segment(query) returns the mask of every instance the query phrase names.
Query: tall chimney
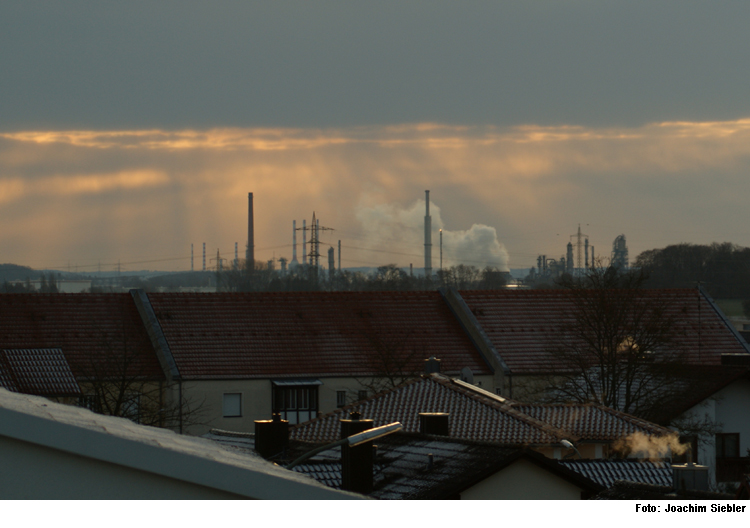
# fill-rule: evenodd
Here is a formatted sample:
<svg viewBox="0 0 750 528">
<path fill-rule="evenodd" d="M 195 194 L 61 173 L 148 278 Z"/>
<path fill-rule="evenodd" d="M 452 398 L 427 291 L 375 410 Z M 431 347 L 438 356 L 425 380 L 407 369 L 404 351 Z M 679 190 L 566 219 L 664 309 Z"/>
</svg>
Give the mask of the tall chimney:
<svg viewBox="0 0 750 528">
<path fill-rule="evenodd" d="M 194 271 L 194 248 L 192 242 L 191 245 L 191 272 Z"/>
<path fill-rule="evenodd" d="M 332 280 L 333 279 L 335 272 L 335 264 L 334 253 L 335 251 L 333 247 L 330 247 L 328 251 L 328 256 L 329 276 Z"/>
<path fill-rule="evenodd" d="M 424 219 L 425 241 L 425 263 L 424 267 L 425 277 L 429 279 L 432 273 L 431 258 L 431 218 L 429 210 L 429 190 L 425 190 L 426 210 L 426 214 Z"/>
<path fill-rule="evenodd" d="M 290 265 L 292 267 L 296 266 L 298 264 L 297 255 L 296 225 L 296 220 L 293 220 L 293 256 Z"/>
<path fill-rule="evenodd" d="M 303 219 L 303 226 L 302 230 L 303 236 L 303 264 L 307 264 L 308 263 L 307 256 L 307 238 L 306 221 L 307 220 Z"/>
<path fill-rule="evenodd" d="M 588 238 L 586 238 L 584 243 L 585 249 L 585 269 L 589 269 L 589 242 Z"/>
<path fill-rule="evenodd" d="M 203 246 L 203 263 L 202 270 L 205 271 L 206 271 L 206 244 L 204 241 Z"/>
<path fill-rule="evenodd" d="M 341 240 L 338 240 L 338 270 L 341 271 Z"/>
<path fill-rule="evenodd" d="M 248 236 L 246 256 L 247 264 L 251 270 L 254 266 L 254 222 L 253 199 L 253 193 L 248 193 Z"/>
</svg>

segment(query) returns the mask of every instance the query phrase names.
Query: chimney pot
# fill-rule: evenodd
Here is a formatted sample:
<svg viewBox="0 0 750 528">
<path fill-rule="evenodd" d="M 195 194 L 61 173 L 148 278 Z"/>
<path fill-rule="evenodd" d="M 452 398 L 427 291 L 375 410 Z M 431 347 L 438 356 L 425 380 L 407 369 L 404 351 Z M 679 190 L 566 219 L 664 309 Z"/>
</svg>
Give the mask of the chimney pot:
<svg viewBox="0 0 750 528">
<path fill-rule="evenodd" d="M 342 480 L 342 489 L 365 494 L 371 493 L 373 489 L 374 450 L 372 440 L 354 447 L 347 445 L 341 446 Z M 340 420 L 341 426 L 341 439 L 373 428 L 374 424 L 373 420 L 361 420 L 360 413 L 351 413 L 352 419 L 346 420 Z M 357 419 L 353 418 L 355 414 Z"/>
<path fill-rule="evenodd" d="M 288 420 L 282 420 L 280 414 L 275 412 L 271 420 L 255 420 L 255 450 L 266 459 L 283 452 L 288 445 L 289 437 Z"/>
<path fill-rule="evenodd" d="M 420 433 L 424 434 L 428 434 L 446 436 L 450 435 L 450 413 L 434 412 L 435 413 L 419 413 L 420 427 Z"/>
<path fill-rule="evenodd" d="M 431 356 L 431 357 L 425 360 L 425 373 L 429 374 L 434 373 L 441 373 L 441 360 L 436 358 L 435 356 Z"/>
</svg>

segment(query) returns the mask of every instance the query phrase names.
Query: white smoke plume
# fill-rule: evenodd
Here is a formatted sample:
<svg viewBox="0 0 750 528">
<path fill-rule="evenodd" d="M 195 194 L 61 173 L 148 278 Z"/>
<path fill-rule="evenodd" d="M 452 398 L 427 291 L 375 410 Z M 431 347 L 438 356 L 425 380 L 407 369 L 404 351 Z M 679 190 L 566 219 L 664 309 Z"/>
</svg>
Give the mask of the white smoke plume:
<svg viewBox="0 0 750 528">
<path fill-rule="evenodd" d="M 629 455 L 650 460 L 655 460 L 662 459 L 671 455 L 680 455 L 685 453 L 688 448 L 688 444 L 680 444 L 678 434 L 657 437 L 651 436 L 638 432 L 636 432 L 616 442 L 613 446 L 613 450 Z"/>
<path fill-rule="evenodd" d="M 384 254 L 393 254 L 392 262 L 398 261 L 403 266 L 406 258 L 417 267 L 422 267 L 424 263 L 424 228 L 425 200 L 417 200 L 407 209 L 393 204 L 381 204 L 369 207 L 360 206 L 355 214 L 364 232 L 365 244 L 374 248 L 381 248 Z M 449 267 L 460 264 L 469 265 L 482 269 L 488 266 L 508 272 L 508 254 L 503 244 L 499 241 L 495 227 L 475 223 L 467 230 L 445 230 L 439 206 L 431 200 L 430 213 L 432 220 L 432 268 L 438 269 L 440 261 L 440 251 L 439 230 L 443 228 L 443 267 Z"/>
</svg>

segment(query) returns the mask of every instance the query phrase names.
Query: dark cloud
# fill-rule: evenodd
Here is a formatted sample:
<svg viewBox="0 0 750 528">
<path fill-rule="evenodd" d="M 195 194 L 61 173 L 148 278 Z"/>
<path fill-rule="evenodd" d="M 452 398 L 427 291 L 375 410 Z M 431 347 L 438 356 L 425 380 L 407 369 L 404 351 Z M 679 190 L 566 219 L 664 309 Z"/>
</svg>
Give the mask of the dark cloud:
<svg viewBox="0 0 750 528">
<path fill-rule="evenodd" d="M 426 122 L 461 124 L 541 124 L 632 125 L 665 120 L 733 119 L 750 114 L 750 61 L 749 2 L 741 1 L 654 0 L 602 1 L 574 0 L 497 1 L 331 2 L 168 1 L 111 3 L 72 1 L 62 2 L 1 2 L 0 9 L 0 128 L 5 130 L 79 128 L 171 128 L 227 126 L 286 126 L 319 127 Z"/>
</svg>

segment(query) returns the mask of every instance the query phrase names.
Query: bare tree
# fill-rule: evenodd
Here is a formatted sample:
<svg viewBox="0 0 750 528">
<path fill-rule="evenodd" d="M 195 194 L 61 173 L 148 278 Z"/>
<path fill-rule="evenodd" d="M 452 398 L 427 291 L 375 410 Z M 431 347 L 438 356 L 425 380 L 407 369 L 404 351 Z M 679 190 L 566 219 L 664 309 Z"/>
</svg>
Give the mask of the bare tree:
<svg viewBox="0 0 750 528">
<path fill-rule="evenodd" d="M 427 357 L 426 352 L 420 347 L 411 346 L 411 332 L 404 335 L 389 335 L 371 330 L 363 333 L 365 340 L 369 346 L 364 355 L 364 364 L 374 374 L 370 377 L 358 379 L 358 383 L 373 393 L 378 393 L 395 388 L 407 381 L 420 376 L 423 371 L 422 364 Z"/>
<path fill-rule="evenodd" d="M 686 382 L 681 366 L 684 354 L 675 331 L 675 321 L 667 298 L 641 288 L 646 277 L 637 272 L 623 273 L 612 267 L 605 268 L 595 267 L 583 277 L 566 276 L 559 283 L 568 293 L 570 314 L 556 331 L 554 341 L 549 344 L 547 349 L 556 366 L 547 379 L 550 398 L 557 401 L 594 402 L 648 419 L 656 417 L 662 408 L 683 392 Z"/>
<path fill-rule="evenodd" d="M 188 426 L 202 424 L 204 402 L 183 397 L 183 391 L 179 390 L 177 382 L 169 382 L 154 372 L 154 357 L 150 348 L 144 348 L 144 344 L 127 324 L 127 315 L 123 309 L 119 315 L 117 326 L 108 327 L 95 323 L 94 332 L 100 336 L 96 353 L 81 354 L 67 358 L 83 392 L 79 401 L 80 405 L 100 414 L 127 418 L 141 424 L 178 430 Z"/>
</svg>

